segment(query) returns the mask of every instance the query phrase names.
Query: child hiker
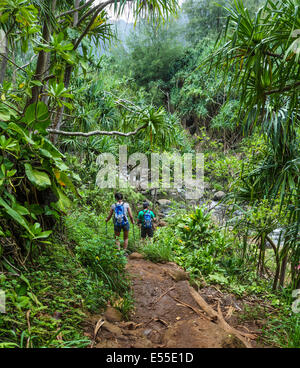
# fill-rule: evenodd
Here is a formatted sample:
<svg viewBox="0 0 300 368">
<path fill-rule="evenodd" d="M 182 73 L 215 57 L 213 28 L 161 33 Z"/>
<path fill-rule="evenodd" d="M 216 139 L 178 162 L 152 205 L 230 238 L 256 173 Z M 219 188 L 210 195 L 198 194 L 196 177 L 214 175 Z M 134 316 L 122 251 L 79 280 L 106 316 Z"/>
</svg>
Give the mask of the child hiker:
<svg viewBox="0 0 300 368">
<path fill-rule="evenodd" d="M 120 193 L 116 193 L 115 198 L 117 202 L 111 206 L 110 212 L 106 220 L 106 224 L 114 214 L 113 220 L 114 224 L 114 231 L 116 242 L 118 249 L 120 249 L 120 242 L 119 237 L 122 229 L 123 230 L 124 244 L 124 250 L 127 250 L 128 244 L 128 239 L 130 224 L 129 226 L 128 215 L 129 215 L 132 224 L 134 225 L 134 221 L 131 210 L 129 204 L 123 201 L 123 195 Z"/>
</svg>

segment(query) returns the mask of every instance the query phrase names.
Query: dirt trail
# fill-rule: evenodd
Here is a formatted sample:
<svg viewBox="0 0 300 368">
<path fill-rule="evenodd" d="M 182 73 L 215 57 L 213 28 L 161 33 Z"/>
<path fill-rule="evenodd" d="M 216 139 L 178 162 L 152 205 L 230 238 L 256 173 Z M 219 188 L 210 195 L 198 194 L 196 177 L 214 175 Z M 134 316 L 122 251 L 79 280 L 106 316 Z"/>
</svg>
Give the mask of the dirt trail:
<svg viewBox="0 0 300 368">
<path fill-rule="evenodd" d="M 137 348 L 141 347 L 152 348 L 161 347 L 172 348 L 241 347 L 245 347 L 245 343 L 250 347 L 256 345 L 254 340 L 246 339 L 242 343 L 244 336 L 240 339 L 220 326 L 216 321 L 215 316 L 210 316 L 201 309 L 191 294 L 191 290 L 188 279 L 188 275 L 174 263 L 160 264 L 155 264 L 141 258 L 136 254 L 128 259 L 127 270 L 130 274 L 135 301 L 135 309 L 132 314 L 129 322 L 122 321 L 111 307 L 104 315 L 94 315 L 89 320 L 86 332 L 94 341 L 93 346 L 99 348 Z M 225 295 L 214 287 L 201 289 L 200 294 L 205 302 L 217 311 L 217 304 L 219 303 L 222 315 L 228 324 L 233 327 L 236 325 L 236 319 L 231 313 L 241 309 L 239 302 L 229 294 Z M 236 328 L 242 333 L 246 334 L 247 328 L 240 326 Z"/>
</svg>

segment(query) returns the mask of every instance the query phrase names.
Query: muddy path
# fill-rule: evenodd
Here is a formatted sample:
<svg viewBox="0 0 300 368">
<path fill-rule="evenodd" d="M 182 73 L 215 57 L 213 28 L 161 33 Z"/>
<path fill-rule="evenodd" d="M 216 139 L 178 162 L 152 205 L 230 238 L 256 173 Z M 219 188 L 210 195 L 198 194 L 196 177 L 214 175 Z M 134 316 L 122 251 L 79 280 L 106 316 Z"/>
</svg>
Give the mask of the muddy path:
<svg viewBox="0 0 300 368">
<path fill-rule="evenodd" d="M 258 326 L 238 325 L 238 320 L 236 316 L 243 307 L 242 302 L 237 300 L 231 295 L 222 293 L 218 288 L 208 287 L 197 291 L 190 286 L 187 274 L 174 263 L 155 264 L 142 258 L 140 254 L 134 253 L 128 258 L 127 270 L 130 275 L 135 302 L 135 309 L 130 316 L 130 321 L 123 321 L 119 312 L 110 306 L 103 315 L 92 315 L 87 322 L 85 334 L 89 336 L 93 342 L 91 347 L 104 348 L 199 348 L 215 347 L 219 348 L 258 347 L 255 340 L 259 331 Z"/>
</svg>

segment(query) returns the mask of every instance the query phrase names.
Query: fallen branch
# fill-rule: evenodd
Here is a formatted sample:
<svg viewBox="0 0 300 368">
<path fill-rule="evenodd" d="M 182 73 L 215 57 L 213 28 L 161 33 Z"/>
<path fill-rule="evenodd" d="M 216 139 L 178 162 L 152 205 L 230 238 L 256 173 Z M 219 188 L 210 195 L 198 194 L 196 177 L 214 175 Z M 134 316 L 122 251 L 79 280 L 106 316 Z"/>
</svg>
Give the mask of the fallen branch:
<svg viewBox="0 0 300 368">
<path fill-rule="evenodd" d="M 175 286 L 173 286 L 170 288 L 162 294 L 160 296 L 157 300 L 152 303 L 154 305 L 155 304 L 164 296 L 169 292 L 175 288 Z"/>
<path fill-rule="evenodd" d="M 155 317 L 152 318 L 147 322 L 146 323 L 144 322 L 137 325 L 137 326 L 141 327 L 140 326 L 144 325 L 144 328 L 150 324 L 152 322 L 156 322 L 156 321 L 160 322 L 167 327 L 169 327 L 168 323 L 165 321 L 159 318 Z"/>
<path fill-rule="evenodd" d="M 199 317 L 204 318 L 210 321 L 211 321 L 211 318 L 209 318 L 202 313 L 204 312 L 202 312 L 198 309 L 178 299 L 172 296 L 171 296 L 174 300 L 178 302 L 180 306 L 181 305 L 187 307 L 193 310 Z"/>
<path fill-rule="evenodd" d="M 140 325 L 144 324 L 144 327 L 148 326 L 149 324 L 155 320 L 155 318 L 152 318 L 147 322 L 146 323 L 144 322 L 141 324 Z"/>
<path fill-rule="evenodd" d="M 53 134 L 68 136 L 77 136 L 88 137 L 98 135 L 103 135 L 112 136 L 114 135 L 127 137 L 129 136 L 136 135 L 140 130 L 145 129 L 148 125 L 149 124 L 144 124 L 144 125 L 131 132 L 125 133 L 117 131 L 100 131 L 98 130 L 85 133 L 83 132 L 73 132 L 63 131 L 55 129 L 50 129 L 52 128 L 47 129 L 47 132 Z"/>
<path fill-rule="evenodd" d="M 218 314 L 211 306 L 207 304 L 203 298 L 191 287 L 189 285 L 189 289 L 192 296 L 196 302 L 207 315 L 211 318 L 215 320 L 218 318 Z"/>
<path fill-rule="evenodd" d="M 160 318 L 156 318 L 155 317 L 154 322 L 158 321 L 156 322 L 160 322 L 167 327 L 169 327 L 168 323 L 162 319 Z"/>
</svg>

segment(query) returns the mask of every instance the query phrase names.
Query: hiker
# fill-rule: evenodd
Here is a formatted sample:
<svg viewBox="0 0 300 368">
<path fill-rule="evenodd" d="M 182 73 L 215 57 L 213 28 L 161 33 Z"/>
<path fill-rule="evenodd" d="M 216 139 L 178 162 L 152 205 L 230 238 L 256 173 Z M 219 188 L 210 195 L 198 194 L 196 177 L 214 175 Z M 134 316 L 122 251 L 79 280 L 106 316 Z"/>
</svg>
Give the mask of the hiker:
<svg viewBox="0 0 300 368">
<path fill-rule="evenodd" d="M 144 201 L 143 206 L 143 210 L 140 211 L 138 215 L 138 223 L 141 227 L 141 238 L 144 240 L 147 236 L 152 239 L 153 237 L 153 231 L 154 229 L 153 222 L 155 218 L 155 214 L 149 208 L 149 203 Z"/>
<path fill-rule="evenodd" d="M 132 224 L 134 225 L 134 221 L 131 210 L 129 204 L 123 201 L 123 195 L 120 193 L 116 193 L 115 196 L 117 203 L 112 205 L 108 216 L 106 219 L 106 224 L 114 214 L 113 223 L 114 221 L 114 230 L 117 248 L 120 249 L 120 244 L 119 237 L 122 229 L 123 230 L 124 244 L 124 250 L 127 250 L 128 244 L 128 239 L 130 224 L 129 226 L 128 215 L 129 215 Z"/>
</svg>

